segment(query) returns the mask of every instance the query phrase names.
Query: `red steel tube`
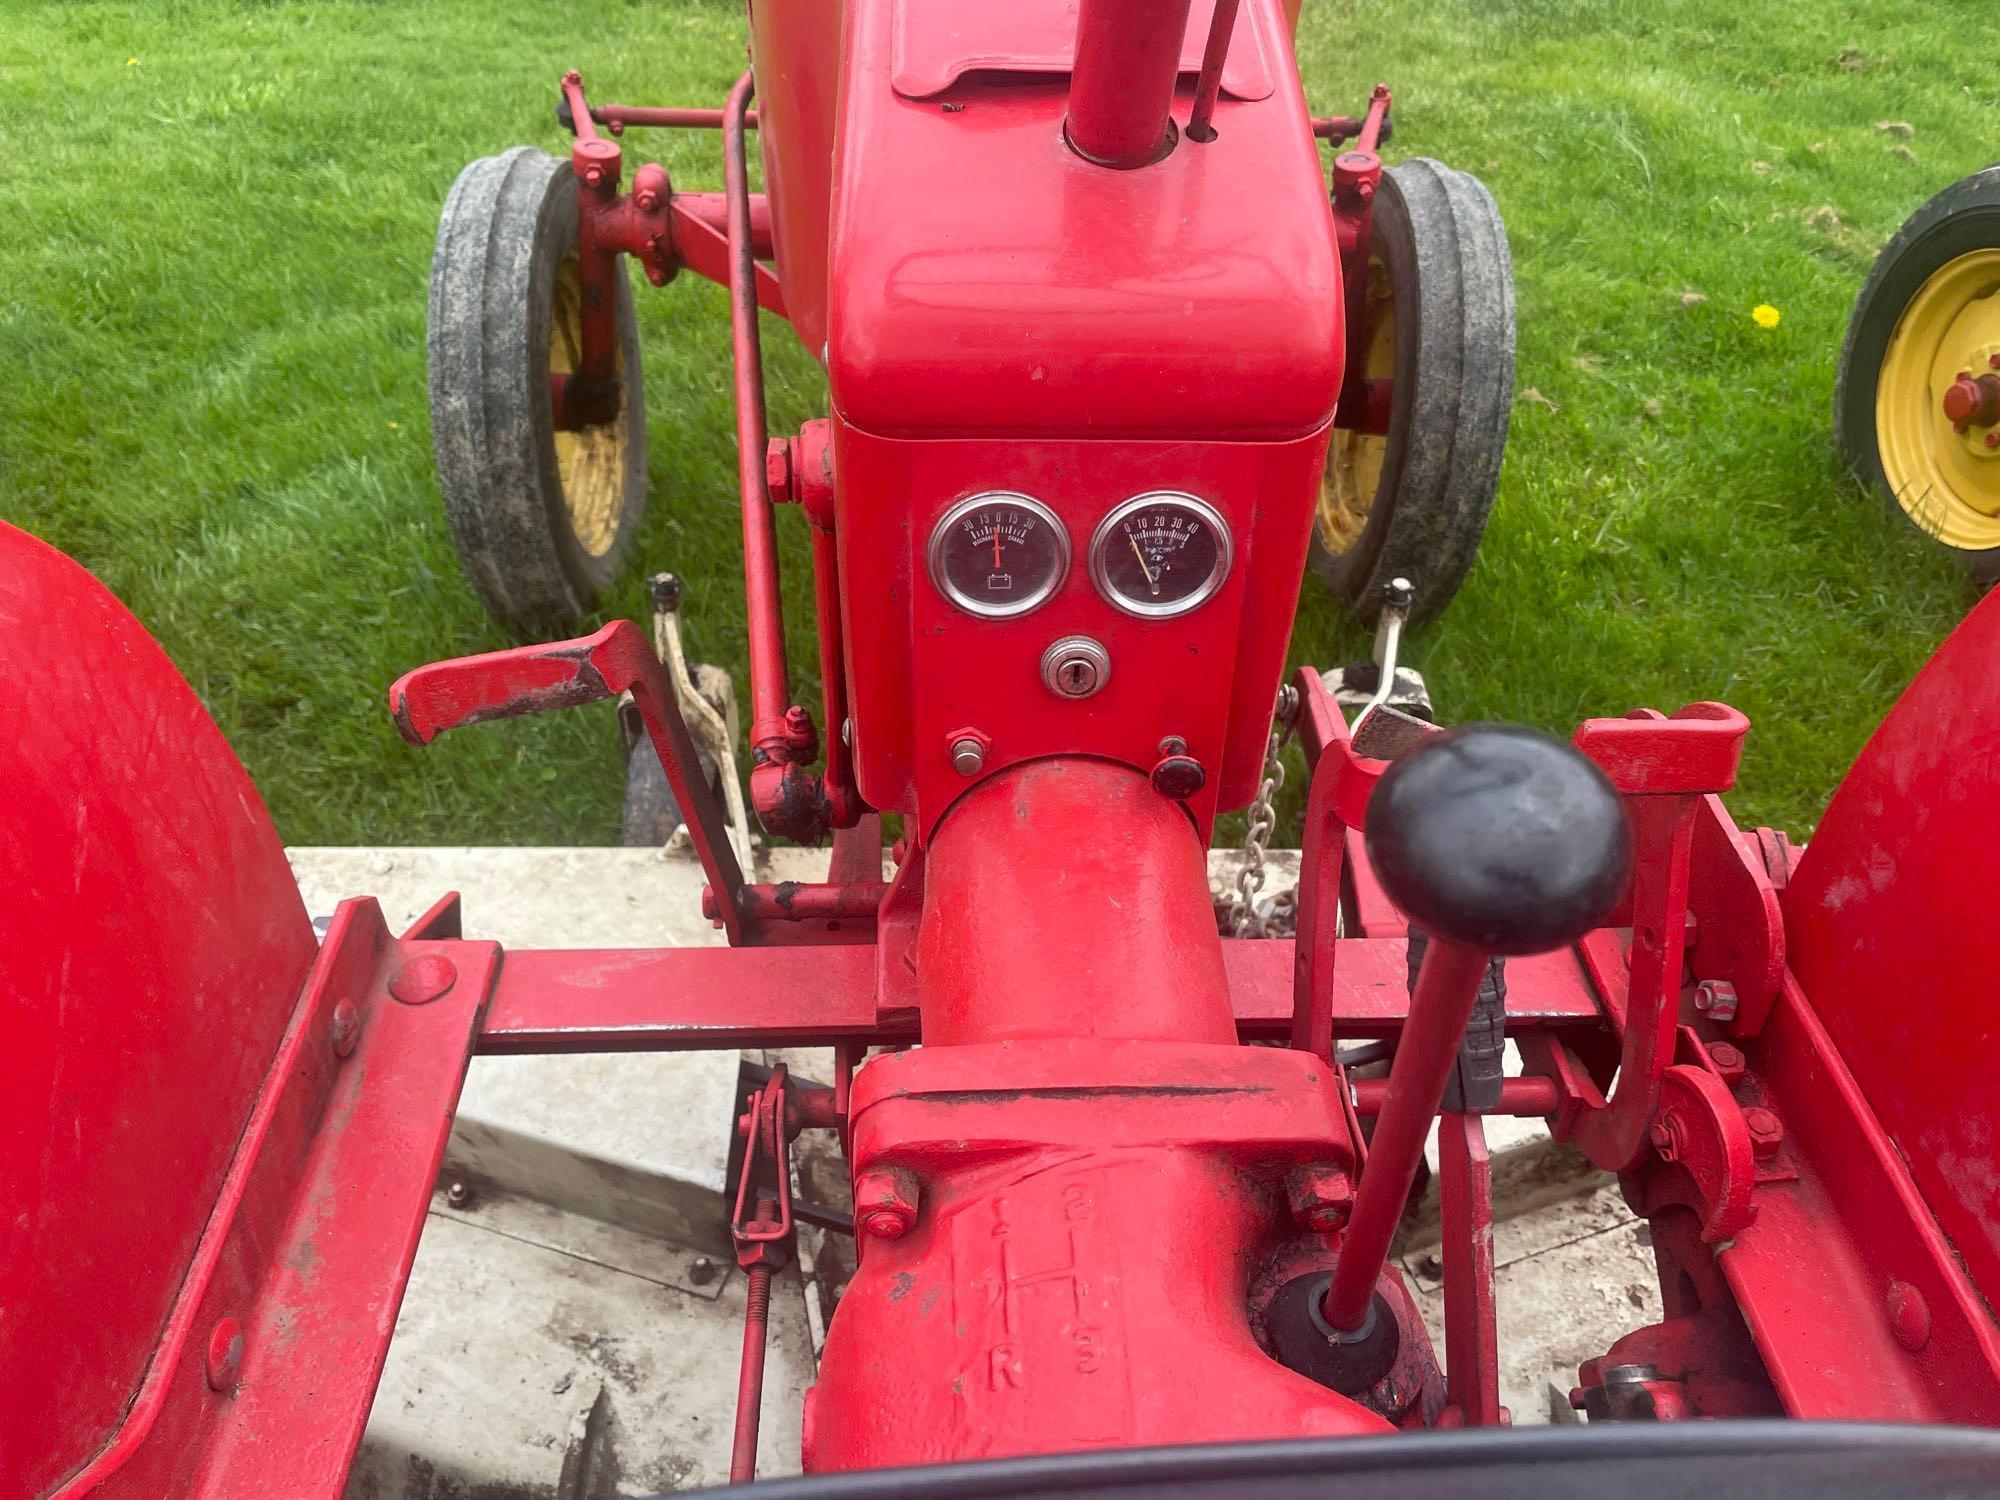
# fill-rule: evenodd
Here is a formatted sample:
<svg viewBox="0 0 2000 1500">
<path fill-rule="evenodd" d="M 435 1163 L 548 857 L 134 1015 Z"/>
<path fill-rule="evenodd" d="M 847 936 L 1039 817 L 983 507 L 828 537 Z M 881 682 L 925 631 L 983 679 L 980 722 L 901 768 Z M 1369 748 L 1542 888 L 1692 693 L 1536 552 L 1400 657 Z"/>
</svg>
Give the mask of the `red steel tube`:
<svg viewBox="0 0 2000 1500">
<path fill-rule="evenodd" d="M 624 126 L 723 129 L 727 118 L 726 110 L 707 108 L 645 107 L 610 104 L 590 108 L 589 117 L 596 123 L 620 129 Z M 744 119 L 745 127 L 753 130 L 759 128 L 756 111 L 747 111 Z"/>
<path fill-rule="evenodd" d="M 1216 136 L 1211 121 L 1220 90 L 1221 80 L 1240 0 L 1216 0 L 1187 130 L 1188 138 L 1198 142 L 1212 141 Z"/>
<path fill-rule="evenodd" d="M 1378 1117 L 1346 1234 L 1323 1305 L 1325 1319 L 1334 1330 L 1355 1330 L 1363 1325 L 1453 1065 L 1487 965 L 1487 955 L 1434 934 L 1429 943 L 1392 1067 L 1384 1107 Z"/>
<path fill-rule="evenodd" d="M 1490 1109 L 1479 1111 L 1486 1115 L 1541 1117 L 1556 1113 L 1561 1105 L 1560 1091 L 1552 1079 L 1538 1076 L 1504 1078 L 1499 1104 Z M 1355 1113 L 1362 1117 L 1377 1117 L 1383 1112 L 1391 1083 L 1384 1078 L 1352 1079 Z"/>
<path fill-rule="evenodd" d="M 766 475 L 767 435 L 744 120 L 756 85 L 747 70 L 732 89 L 725 108 L 724 135 L 725 178 L 728 206 L 732 340 L 749 649 L 752 747 L 767 752 L 784 744 L 789 692 L 779 586 L 775 518 Z"/>
<path fill-rule="evenodd" d="M 1169 139 L 1170 113 L 1191 0 L 1081 0 L 1065 134 L 1072 148 L 1087 159 L 1107 167 L 1130 169 L 1147 165 L 1163 155 Z"/>
<path fill-rule="evenodd" d="M 862 805 L 855 786 L 851 749 L 844 734 L 848 712 L 840 601 L 837 538 L 831 527 L 812 527 L 817 632 L 819 647 L 824 721 L 825 789 L 830 823 L 836 827 L 846 827 L 861 815 Z"/>
</svg>

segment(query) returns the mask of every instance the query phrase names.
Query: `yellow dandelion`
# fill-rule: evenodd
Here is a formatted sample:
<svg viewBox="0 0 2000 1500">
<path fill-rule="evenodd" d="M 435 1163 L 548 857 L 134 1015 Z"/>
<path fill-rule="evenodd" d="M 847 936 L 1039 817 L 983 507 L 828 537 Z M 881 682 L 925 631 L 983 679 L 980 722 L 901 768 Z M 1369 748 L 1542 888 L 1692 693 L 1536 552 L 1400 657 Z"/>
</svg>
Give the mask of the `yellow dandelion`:
<svg viewBox="0 0 2000 1500">
<path fill-rule="evenodd" d="M 399 430 L 399 424 L 394 421 L 390 421 L 386 424 L 391 431 Z"/>
<path fill-rule="evenodd" d="M 138 57 L 132 57 L 128 59 L 126 66 L 130 67 L 137 66 L 139 62 Z"/>
<path fill-rule="evenodd" d="M 1780 324 L 1781 316 L 1779 309 L 1769 304 L 1758 304 L 1751 312 L 1752 319 L 1759 327 L 1768 330 L 1776 328 Z"/>
</svg>

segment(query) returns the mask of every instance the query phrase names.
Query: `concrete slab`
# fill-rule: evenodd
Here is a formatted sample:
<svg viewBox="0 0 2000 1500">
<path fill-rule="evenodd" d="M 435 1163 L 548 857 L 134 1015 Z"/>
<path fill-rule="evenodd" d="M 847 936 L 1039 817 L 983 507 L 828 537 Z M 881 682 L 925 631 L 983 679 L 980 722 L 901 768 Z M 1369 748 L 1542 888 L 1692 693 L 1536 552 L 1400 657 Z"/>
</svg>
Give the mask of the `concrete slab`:
<svg viewBox="0 0 2000 1500">
<path fill-rule="evenodd" d="M 606 1393 L 603 1447 L 583 1495 L 637 1493 L 726 1481 L 744 1288 L 729 1251 L 722 1191 L 738 1064 L 735 1053 L 474 1059 L 447 1152 L 446 1175 L 478 1184 L 475 1209 L 431 1217 L 349 1494 L 384 1500 L 550 1496 L 599 1389 Z M 517 947 L 683 945 L 721 941 L 699 916 L 700 871 L 692 855 L 625 849 L 291 849 L 289 855 L 309 912 L 327 913 L 350 894 L 375 895 L 392 929 L 404 928 L 448 889 L 462 892 L 466 932 Z M 799 1411 L 814 1368 L 801 1283 L 790 1274 L 775 1287 L 761 1462 L 767 1473 L 797 1472 Z M 757 879 L 824 879 L 827 853 L 786 849 L 758 862 Z M 727 1269 L 726 1279 L 699 1286 L 686 1271 L 700 1252 Z"/>
</svg>

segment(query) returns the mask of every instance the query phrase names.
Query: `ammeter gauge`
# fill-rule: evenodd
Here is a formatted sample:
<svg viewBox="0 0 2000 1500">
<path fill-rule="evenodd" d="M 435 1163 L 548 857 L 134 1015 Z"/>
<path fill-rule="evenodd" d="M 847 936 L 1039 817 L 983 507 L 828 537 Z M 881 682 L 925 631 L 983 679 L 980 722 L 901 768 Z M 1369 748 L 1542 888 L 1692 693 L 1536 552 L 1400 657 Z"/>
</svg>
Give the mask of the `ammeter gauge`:
<svg viewBox="0 0 2000 1500">
<path fill-rule="evenodd" d="M 952 506 L 935 526 L 929 542 L 929 571 L 935 587 L 958 608 L 991 620 L 1027 614 L 1054 594 L 1066 577 L 1070 561 L 1069 538 L 1060 520 L 1045 504 L 1018 492 L 994 491 L 973 496 Z"/>
</svg>

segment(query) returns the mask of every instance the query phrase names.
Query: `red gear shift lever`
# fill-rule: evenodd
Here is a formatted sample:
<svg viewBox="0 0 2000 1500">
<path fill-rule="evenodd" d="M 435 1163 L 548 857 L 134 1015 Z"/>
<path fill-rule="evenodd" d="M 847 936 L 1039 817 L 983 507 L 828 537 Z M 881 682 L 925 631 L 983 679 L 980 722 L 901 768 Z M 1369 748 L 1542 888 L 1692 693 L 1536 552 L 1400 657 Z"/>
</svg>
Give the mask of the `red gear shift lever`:
<svg viewBox="0 0 2000 1500">
<path fill-rule="evenodd" d="M 1621 799 L 1600 770 L 1572 748 L 1534 730 L 1483 724 L 1448 731 L 1422 741 L 1385 772 L 1371 796 L 1364 832 L 1371 861 L 1390 899 L 1430 936 L 1339 1258 L 1330 1276 L 1303 1277 L 1281 1291 L 1273 1315 L 1281 1358 L 1344 1393 L 1368 1388 L 1395 1359 L 1397 1321 L 1377 1306 L 1376 1285 L 1491 956 L 1541 952 L 1572 941 L 1600 923 L 1631 879 L 1632 838 Z"/>
</svg>

